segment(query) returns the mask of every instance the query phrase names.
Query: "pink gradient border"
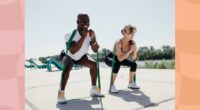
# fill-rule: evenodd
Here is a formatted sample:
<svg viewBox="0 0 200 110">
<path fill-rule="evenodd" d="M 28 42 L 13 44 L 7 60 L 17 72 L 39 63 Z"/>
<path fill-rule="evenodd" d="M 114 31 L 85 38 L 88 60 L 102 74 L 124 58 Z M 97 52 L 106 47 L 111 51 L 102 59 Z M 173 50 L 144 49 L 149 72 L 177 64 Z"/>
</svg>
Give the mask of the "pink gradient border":
<svg viewBox="0 0 200 110">
<path fill-rule="evenodd" d="M 0 62 L 0 91 L 0 110 L 24 110 L 24 43 L 24 0 L 0 0 Z"/>
</svg>

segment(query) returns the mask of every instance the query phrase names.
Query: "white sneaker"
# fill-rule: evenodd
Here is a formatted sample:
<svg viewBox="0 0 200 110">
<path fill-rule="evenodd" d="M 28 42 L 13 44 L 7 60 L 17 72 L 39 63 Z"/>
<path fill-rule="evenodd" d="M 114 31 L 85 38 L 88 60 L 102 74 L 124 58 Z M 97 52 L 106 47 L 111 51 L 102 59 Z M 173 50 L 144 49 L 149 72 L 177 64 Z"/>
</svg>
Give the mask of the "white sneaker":
<svg viewBox="0 0 200 110">
<path fill-rule="evenodd" d="M 101 94 L 101 92 L 97 86 L 92 86 L 91 90 L 90 91 L 90 96 L 95 97 L 104 97 L 104 94 Z"/>
<path fill-rule="evenodd" d="M 119 92 L 114 85 L 112 85 L 109 92 L 112 93 L 117 94 Z"/>
<path fill-rule="evenodd" d="M 57 100 L 58 98 L 58 103 L 63 104 L 67 103 L 67 100 L 66 100 L 64 91 L 60 91 L 60 89 L 58 93 L 58 97 Z"/>
<path fill-rule="evenodd" d="M 140 89 L 140 87 L 135 84 L 137 83 L 133 82 L 128 84 L 128 88 L 133 89 Z"/>
</svg>

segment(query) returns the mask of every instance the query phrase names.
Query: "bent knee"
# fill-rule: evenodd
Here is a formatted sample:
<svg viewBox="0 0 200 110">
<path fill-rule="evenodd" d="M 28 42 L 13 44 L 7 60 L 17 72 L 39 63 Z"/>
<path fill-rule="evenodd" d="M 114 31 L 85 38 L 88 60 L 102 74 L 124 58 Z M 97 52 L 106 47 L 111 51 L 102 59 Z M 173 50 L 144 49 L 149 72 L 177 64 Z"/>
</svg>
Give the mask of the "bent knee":
<svg viewBox="0 0 200 110">
<path fill-rule="evenodd" d="M 138 64 L 134 63 L 132 65 L 131 63 L 130 69 L 131 67 L 131 71 L 136 71 L 137 67 L 137 65 Z"/>
<path fill-rule="evenodd" d="M 96 62 L 92 62 L 91 64 L 90 62 L 89 68 L 93 69 L 97 69 L 97 63 Z"/>
</svg>

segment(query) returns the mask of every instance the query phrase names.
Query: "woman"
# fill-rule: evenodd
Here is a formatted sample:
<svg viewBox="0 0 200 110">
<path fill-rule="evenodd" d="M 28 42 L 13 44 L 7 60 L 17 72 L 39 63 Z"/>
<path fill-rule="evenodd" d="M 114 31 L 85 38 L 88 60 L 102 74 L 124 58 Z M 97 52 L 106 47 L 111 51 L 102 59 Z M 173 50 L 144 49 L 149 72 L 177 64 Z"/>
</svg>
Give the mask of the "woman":
<svg viewBox="0 0 200 110">
<path fill-rule="evenodd" d="M 130 67 L 130 72 L 128 88 L 133 89 L 139 89 L 140 87 L 139 88 L 133 80 L 133 77 L 136 71 L 137 65 L 135 61 L 137 56 L 136 44 L 135 43 L 132 39 L 133 39 L 135 32 L 136 34 L 136 29 L 135 27 L 130 25 L 126 25 L 121 31 L 123 38 L 120 39 L 115 43 L 114 48 L 116 52 L 115 51 L 114 65 L 112 71 L 112 77 L 111 86 L 109 92 L 114 93 L 118 93 L 118 91 L 115 86 L 114 84 L 116 77 L 121 65 L 127 66 Z M 107 55 L 105 59 L 105 63 L 110 66 L 112 65 L 112 59 L 114 54 L 112 53 L 111 53 Z"/>
</svg>

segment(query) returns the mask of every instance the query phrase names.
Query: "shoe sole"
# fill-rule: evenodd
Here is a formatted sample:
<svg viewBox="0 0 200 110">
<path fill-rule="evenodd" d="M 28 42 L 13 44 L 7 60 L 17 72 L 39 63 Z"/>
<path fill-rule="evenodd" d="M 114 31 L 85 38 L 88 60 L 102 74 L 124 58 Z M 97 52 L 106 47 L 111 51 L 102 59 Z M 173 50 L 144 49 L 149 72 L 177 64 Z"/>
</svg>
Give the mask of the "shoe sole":
<svg viewBox="0 0 200 110">
<path fill-rule="evenodd" d="M 109 91 L 109 93 L 116 94 L 120 93 L 118 92 L 113 92 Z"/>
<path fill-rule="evenodd" d="M 101 98 L 106 96 L 104 95 L 91 95 L 91 97 L 100 97 Z"/>
<path fill-rule="evenodd" d="M 65 102 L 57 102 L 60 104 L 67 104 L 67 101 L 63 101 Z"/>
<path fill-rule="evenodd" d="M 141 88 L 136 88 L 128 87 L 129 89 L 136 90 L 140 89 Z"/>
</svg>

